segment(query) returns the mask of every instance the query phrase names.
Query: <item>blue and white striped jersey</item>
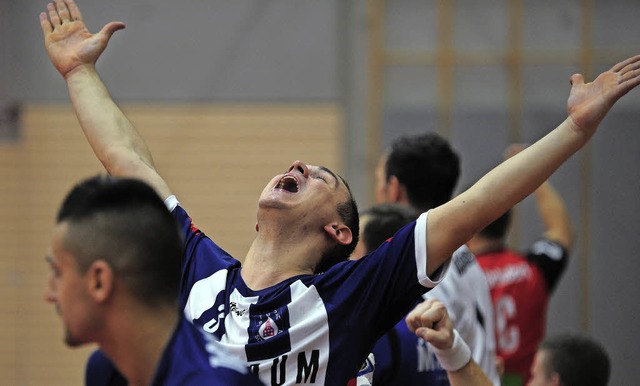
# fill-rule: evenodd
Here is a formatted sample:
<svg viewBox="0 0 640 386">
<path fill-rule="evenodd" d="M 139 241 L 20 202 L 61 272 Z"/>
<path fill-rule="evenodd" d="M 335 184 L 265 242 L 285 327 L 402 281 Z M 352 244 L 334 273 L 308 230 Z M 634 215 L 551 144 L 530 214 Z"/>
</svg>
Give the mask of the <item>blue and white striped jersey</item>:
<svg viewBox="0 0 640 386">
<path fill-rule="evenodd" d="M 178 205 L 174 205 L 171 209 L 180 226 L 185 242 L 185 252 L 182 275 L 181 298 L 186 318 L 214 335 L 231 354 L 239 358 L 268 385 L 318 384 L 335 385 L 346 385 L 348 380 L 354 378 L 376 341 L 406 315 L 427 289 L 436 285 L 446 271 L 446 266 L 430 278 L 426 275 L 426 228 L 427 214 L 403 228 L 391 239 L 371 254 L 357 261 L 346 261 L 338 264 L 322 274 L 295 276 L 271 287 L 257 291 L 248 288 L 241 276 L 241 265 L 193 225 L 187 213 Z"/>
</svg>

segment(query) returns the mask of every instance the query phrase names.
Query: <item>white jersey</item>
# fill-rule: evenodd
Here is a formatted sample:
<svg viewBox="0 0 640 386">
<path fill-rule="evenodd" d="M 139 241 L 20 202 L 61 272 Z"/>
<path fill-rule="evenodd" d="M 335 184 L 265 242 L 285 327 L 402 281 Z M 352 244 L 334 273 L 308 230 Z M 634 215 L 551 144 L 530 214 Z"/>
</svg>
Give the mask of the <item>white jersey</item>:
<svg viewBox="0 0 640 386">
<path fill-rule="evenodd" d="M 500 385 L 500 380 L 496 366 L 496 349 L 494 319 L 494 313 L 489 286 L 485 274 L 473 255 L 464 245 L 454 253 L 448 274 L 437 287 L 425 294 L 423 298 L 435 298 L 439 300 L 445 305 L 454 324 L 460 335 L 471 349 L 473 358 L 482 369 L 494 385 Z"/>
</svg>

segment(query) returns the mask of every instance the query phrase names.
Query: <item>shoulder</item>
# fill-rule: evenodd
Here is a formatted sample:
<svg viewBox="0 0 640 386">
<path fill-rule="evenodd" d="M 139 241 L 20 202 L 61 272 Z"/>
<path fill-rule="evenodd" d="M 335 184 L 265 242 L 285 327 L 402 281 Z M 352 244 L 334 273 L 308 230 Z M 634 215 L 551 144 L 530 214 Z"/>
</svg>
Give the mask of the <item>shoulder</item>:
<svg viewBox="0 0 640 386">
<path fill-rule="evenodd" d="M 126 379 L 119 372 L 115 366 L 107 356 L 100 350 L 94 350 L 88 359 L 85 371 L 85 385 L 106 386 L 125 386 L 128 384 Z"/>
<path fill-rule="evenodd" d="M 527 254 L 527 258 L 531 265 L 535 265 L 544 279 L 548 292 L 553 292 L 561 276 L 566 269 L 569 258 L 569 252 L 561 244 L 545 238 L 542 238 L 534 243 L 530 248 Z"/>
<path fill-rule="evenodd" d="M 166 349 L 157 370 L 154 385 L 167 385 L 171 384 L 190 385 L 260 385 L 255 376 L 249 373 L 247 366 L 234 356 L 229 354 L 213 335 L 205 332 L 200 328 L 189 323 L 184 317 L 180 321 Z"/>
<path fill-rule="evenodd" d="M 224 370 L 208 369 L 210 370 L 194 373 L 189 375 L 183 379 L 177 381 L 180 383 L 167 383 L 170 384 L 178 384 L 182 386 L 263 386 L 264 384 L 254 375 L 249 373 L 245 374 L 241 374 L 231 371 L 223 369 Z"/>
</svg>

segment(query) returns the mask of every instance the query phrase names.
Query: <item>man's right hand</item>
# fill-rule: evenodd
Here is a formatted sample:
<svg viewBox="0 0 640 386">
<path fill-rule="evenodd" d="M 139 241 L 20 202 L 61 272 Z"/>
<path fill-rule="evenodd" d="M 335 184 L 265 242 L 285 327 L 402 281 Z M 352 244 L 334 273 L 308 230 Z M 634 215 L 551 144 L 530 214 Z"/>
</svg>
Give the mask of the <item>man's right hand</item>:
<svg viewBox="0 0 640 386">
<path fill-rule="evenodd" d="M 93 34 L 89 32 L 84 23 L 79 9 L 73 0 L 55 0 L 55 4 L 50 2 L 47 6 L 47 12 L 40 13 L 40 22 L 44 36 L 46 51 L 52 63 L 65 79 L 76 69 L 84 65 L 94 66 L 96 61 L 105 49 L 110 38 L 115 31 L 125 28 L 124 22 L 112 22 L 105 25 L 100 32 Z"/>
</svg>

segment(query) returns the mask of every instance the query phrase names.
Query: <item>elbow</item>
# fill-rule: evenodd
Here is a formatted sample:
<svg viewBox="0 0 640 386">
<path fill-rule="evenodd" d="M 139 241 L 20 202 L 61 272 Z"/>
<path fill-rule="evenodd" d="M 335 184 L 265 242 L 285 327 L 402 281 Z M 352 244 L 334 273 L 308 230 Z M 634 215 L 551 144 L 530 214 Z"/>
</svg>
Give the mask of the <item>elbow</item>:
<svg viewBox="0 0 640 386">
<path fill-rule="evenodd" d="M 106 171 L 111 175 L 121 177 L 132 177 L 134 178 L 139 177 L 143 169 L 148 169 L 149 166 L 144 163 L 139 157 L 131 157 L 118 151 L 114 151 L 103 155 L 100 160 Z"/>
</svg>

